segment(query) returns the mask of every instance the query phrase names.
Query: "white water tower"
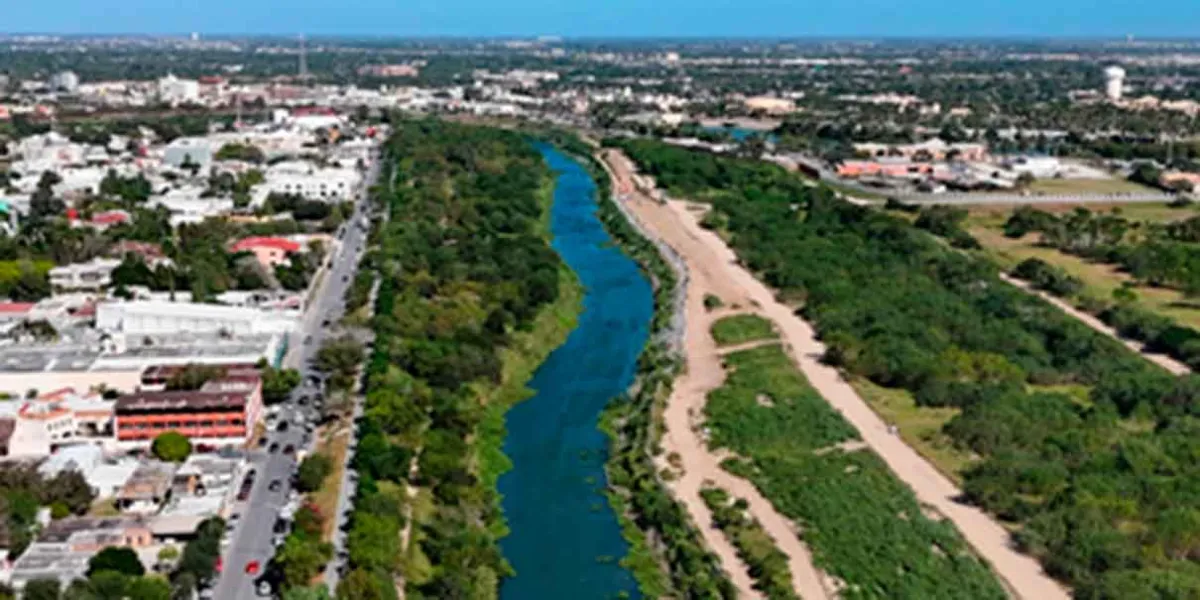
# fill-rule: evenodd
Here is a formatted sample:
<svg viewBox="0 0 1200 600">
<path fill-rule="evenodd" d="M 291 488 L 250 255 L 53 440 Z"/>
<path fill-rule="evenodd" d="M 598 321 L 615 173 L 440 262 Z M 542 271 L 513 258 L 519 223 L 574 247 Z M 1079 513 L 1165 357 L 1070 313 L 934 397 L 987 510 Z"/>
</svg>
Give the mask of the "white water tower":
<svg viewBox="0 0 1200 600">
<path fill-rule="evenodd" d="M 1122 97 L 1124 86 L 1125 70 L 1118 66 L 1108 66 L 1104 71 L 1105 79 L 1105 95 L 1111 101 L 1119 101 Z"/>
</svg>

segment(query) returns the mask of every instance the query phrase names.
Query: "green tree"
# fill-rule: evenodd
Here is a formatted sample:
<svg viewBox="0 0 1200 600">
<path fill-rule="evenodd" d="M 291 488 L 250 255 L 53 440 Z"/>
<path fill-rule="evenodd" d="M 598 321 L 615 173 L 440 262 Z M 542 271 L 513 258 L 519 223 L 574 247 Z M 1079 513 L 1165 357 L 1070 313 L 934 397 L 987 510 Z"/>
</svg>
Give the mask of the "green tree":
<svg viewBox="0 0 1200 600">
<path fill-rule="evenodd" d="M 187 459 L 191 452 L 191 447 L 190 440 L 182 434 L 176 431 L 167 431 L 157 436 L 152 443 L 151 450 L 154 455 L 161 460 L 172 462 L 182 462 Z"/>
<path fill-rule="evenodd" d="M 309 586 L 289 588 L 282 593 L 282 600 L 332 600 L 328 587 L 323 584 Z"/>
<path fill-rule="evenodd" d="M 333 469 L 333 463 L 330 457 L 324 453 L 316 453 L 306 457 L 299 466 L 297 476 L 297 489 L 304 493 L 313 492 L 320 488 Z"/>
<path fill-rule="evenodd" d="M 62 587 L 58 579 L 35 579 L 28 582 L 25 586 L 21 596 L 22 600 L 59 600 Z"/>
<path fill-rule="evenodd" d="M 87 574 L 91 575 L 101 571 L 114 571 L 128 576 L 139 577 L 146 572 L 137 554 L 132 549 L 125 547 L 115 547 L 111 546 L 103 549 L 89 560 Z"/>
<path fill-rule="evenodd" d="M 166 389 L 171 391 L 182 390 L 196 390 L 203 386 L 207 381 L 221 377 L 226 373 L 225 368 L 218 365 L 188 364 L 172 375 L 166 383 Z"/>
<path fill-rule="evenodd" d="M 277 369 L 266 365 L 261 371 L 263 382 L 263 399 L 269 404 L 285 401 L 300 383 L 302 378 L 299 371 L 295 369 Z"/>
<path fill-rule="evenodd" d="M 337 592 L 337 597 L 358 600 L 397 600 L 398 596 L 394 584 L 390 578 L 378 573 L 359 568 L 355 568 L 339 581 Z"/>
<path fill-rule="evenodd" d="M 169 582 L 165 579 L 159 576 L 144 576 L 130 581 L 127 590 L 128 597 L 132 600 L 170 600 L 172 591 Z"/>
<path fill-rule="evenodd" d="M 282 570 L 284 588 L 303 586 L 310 582 L 320 571 L 332 556 L 332 545 L 322 542 L 318 538 L 314 539 L 307 536 L 293 534 L 288 537 L 284 544 L 276 554 L 274 559 Z"/>
</svg>

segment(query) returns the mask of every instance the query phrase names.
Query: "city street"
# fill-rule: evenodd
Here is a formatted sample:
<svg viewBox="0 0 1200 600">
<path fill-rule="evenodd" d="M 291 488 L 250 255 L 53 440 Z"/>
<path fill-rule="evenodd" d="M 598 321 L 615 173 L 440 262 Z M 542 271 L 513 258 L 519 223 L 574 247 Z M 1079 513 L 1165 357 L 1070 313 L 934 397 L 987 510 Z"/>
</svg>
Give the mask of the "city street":
<svg viewBox="0 0 1200 600">
<path fill-rule="evenodd" d="M 294 456 L 281 452 L 271 453 L 257 449 L 252 459 L 257 475 L 249 502 L 235 509 L 241 516 L 231 544 L 225 549 L 223 556 L 223 571 L 215 587 L 213 597 L 223 600 L 240 600 L 260 597 L 255 588 L 255 581 L 273 556 L 272 529 L 291 489 L 289 482 L 297 464 Z M 313 386 L 311 378 L 320 376 L 310 365 L 332 325 L 342 318 L 345 293 L 352 284 L 359 260 L 366 245 L 367 233 L 360 224 L 368 212 L 368 189 L 378 176 L 379 160 L 373 160 L 355 204 L 355 211 L 345 224 L 346 232 L 301 320 L 299 329 L 293 336 L 283 366 L 299 369 L 303 381 L 279 412 L 281 421 L 288 419 L 301 410 L 296 401 L 302 396 L 311 396 L 322 390 L 320 384 Z M 278 443 L 281 449 L 293 444 L 299 451 L 304 433 L 303 426 L 290 426 L 286 432 L 278 432 L 271 428 L 265 433 L 269 444 Z M 259 561 L 259 574 L 246 574 L 246 565 L 252 561 Z M 279 490 L 272 493 L 267 487 L 276 479 L 284 483 Z"/>
</svg>

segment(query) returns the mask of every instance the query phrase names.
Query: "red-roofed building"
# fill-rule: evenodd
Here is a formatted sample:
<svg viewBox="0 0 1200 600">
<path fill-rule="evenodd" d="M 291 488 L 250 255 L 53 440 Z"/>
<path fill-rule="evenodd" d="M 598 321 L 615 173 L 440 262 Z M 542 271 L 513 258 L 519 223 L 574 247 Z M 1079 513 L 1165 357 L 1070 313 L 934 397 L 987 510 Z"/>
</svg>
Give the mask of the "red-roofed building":
<svg viewBox="0 0 1200 600">
<path fill-rule="evenodd" d="M 260 237 L 256 236 L 242 239 L 232 245 L 231 252 L 238 252 L 247 251 L 254 254 L 259 263 L 265 266 L 272 267 L 288 262 L 288 254 L 301 251 L 302 247 L 298 242 L 279 237 Z"/>
<path fill-rule="evenodd" d="M 86 222 L 82 222 L 79 218 L 78 211 L 72 208 L 67 210 L 67 216 L 73 227 L 83 227 L 88 226 L 100 230 L 104 230 L 113 226 L 130 222 L 132 218 L 128 212 L 123 210 L 114 210 L 104 211 L 94 214 L 90 220 Z"/>
<path fill-rule="evenodd" d="M 27 319 L 36 305 L 35 303 L 13 302 L 0 302 L 0 323 L 16 321 L 21 321 Z"/>
</svg>

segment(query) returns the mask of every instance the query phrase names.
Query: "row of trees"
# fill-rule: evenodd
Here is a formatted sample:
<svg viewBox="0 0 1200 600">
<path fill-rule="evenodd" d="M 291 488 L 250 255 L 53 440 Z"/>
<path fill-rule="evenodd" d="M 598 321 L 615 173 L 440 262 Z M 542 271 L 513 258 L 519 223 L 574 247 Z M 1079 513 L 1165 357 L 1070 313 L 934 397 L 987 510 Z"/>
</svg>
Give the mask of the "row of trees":
<svg viewBox="0 0 1200 600">
<path fill-rule="evenodd" d="M 963 407 L 945 429 L 954 442 L 982 458 L 963 474 L 966 497 L 1018 526 L 1017 543 L 1040 559 L 1050 573 L 1075 585 L 1079 596 L 1088 598 L 1183 597 L 1200 592 L 1200 578 L 1194 558 L 1200 547 L 1200 510 L 1189 483 L 1200 480 L 1200 465 L 1190 457 L 1199 451 L 1200 379 L 1176 379 L 1037 298 L 1000 282 L 993 266 L 947 248 L 900 219 L 837 200 L 826 189 L 790 195 L 736 187 L 737 175 L 717 182 L 714 208 L 726 215 L 733 246 L 747 265 L 790 297 L 804 298 L 803 315 L 814 323 L 828 350 L 826 361 L 885 386 L 906 388 L 921 398 Z M 687 175 L 699 170 L 685 165 L 719 163 L 726 170 L 738 170 L 738 161 L 642 141 L 622 142 L 644 169 L 672 189 L 705 185 Z M 1070 383 L 1089 388 L 1086 404 L 1064 393 L 1029 386 Z"/>
<path fill-rule="evenodd" d="M 393 576 L 404 575 L 408 598 L 496 598 L 499 579 L 512 572 L 496 544 L 503 526 L 496 492 L 484 483 L 478 453 L 489 392 L 501 381 L 502 353 L 509 347 L 514 332 L 529 330 L 537 313 L 558 298 L 560 262 L 545 240 L 543 191 L 550 175 L 539 156 L 518 133 L 433 121 L 400 122 L 387 148 L 397 185 L 395 191 L 380 191 L 393 217 L 382 234 L 377 267 L 382 280 L 375 318 L 376 344 L 368 372 L 368 396 L 354 463 L 360 475 L 348 546 L 352 570 L 339 586 L 338 596 L 361 598 L 395 598 Z M 410 485 L 418 486 L 430 505 L 416 514 L 407 550 L 400 547 Z M 409 479 L 415 456 L 417 476 Z"/>
</svg>

